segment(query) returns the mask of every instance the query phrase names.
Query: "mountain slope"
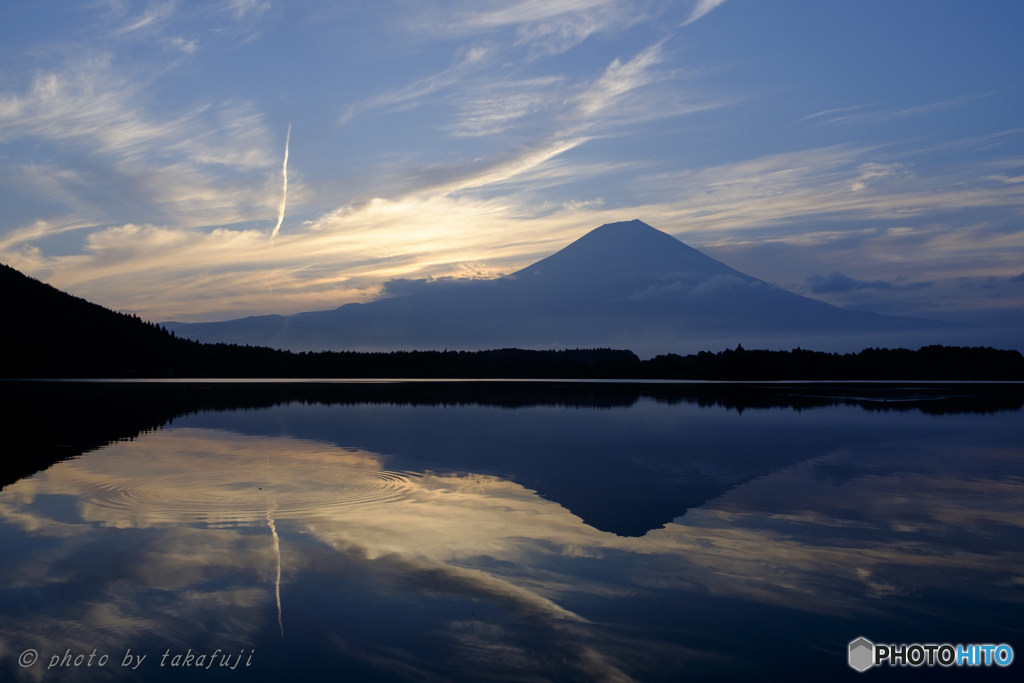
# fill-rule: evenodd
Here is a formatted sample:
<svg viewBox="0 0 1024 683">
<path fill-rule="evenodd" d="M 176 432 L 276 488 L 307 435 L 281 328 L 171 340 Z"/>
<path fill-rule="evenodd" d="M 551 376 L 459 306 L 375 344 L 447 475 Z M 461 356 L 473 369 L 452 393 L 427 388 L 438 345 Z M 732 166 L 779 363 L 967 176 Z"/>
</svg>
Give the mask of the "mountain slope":
<svg viewBox="0 0 1024 683">
<path fill-rule="evenodd" d="M 948 323 L 846 310 L 789 292 L 733 269 L 638 220 L 602 225 L 554 254 L 515 273 L 495 280 L 472 282 L 361 304 L 348 304 L 337 309 L 286 316 L 260 316 L 214 323 L 163 323 L 180 335 L 207 342 L 254 344 L 297 350 L 351 349 L 617 346 L 635 348 L 642 343 L 724 335 L 839 335 L 958 327 Z"/>
<path fill-rule="evenodd" d="M 327 353 L 299 354 L 262 347 L 201 343 L 181 338 L 161 327 L 72 296 L 0 263 L 0 315 L 5 323 L 0 338 L 0 378 L 99 378 L 206 377 L 395 377 L 519 378 L 625 377 L 640 372 L 640 361 L 631 351 L 606 349 L 525 350 L 501 349 L 476 352 L 401 352 L 385 354 Z"/>
<path fill-rule="evenodd" d="M 669 353 L 642 362 L 632 351 L 607 349 L 526 350 L 507 348 L 478 351 L 421 351 L 381 353 L 336 352 L 296 353 L 261 347 L 201 343 L 177 337 L 163 328 L 74 297 L 0 264 L 0 312 L 5 324 L 0 340 L 0 378 L 108 377 L 221 377 L 476 378 L 782 380 L 1018 380 L 1024 377 L 1024 359 L 1017 350 L 931 346 L 916 351 L 869 348 L 857 354 L 840 355 L 796 349 L 790 351 L 732 350 L 683 357 Z M 505 283 L 513 289 L 538 285 L 508 277 Z M 503 295 L 491 282 L 485 299 Z"/>
<path fill-rule="evenodd" d="M 134 316 L 115 312 L 80 298 L 72 296 L 27 276 L 5 264 L 0 264 L 0 291 L 3 295 L 0 313 L 5 325 L 0 344 L 3 366 L 2 376 L 63 377 L 114 376 L 167 374 L 165 359 L 173 348 L 191 343 L 173 338 L 169 332 Z"/>
</svg>

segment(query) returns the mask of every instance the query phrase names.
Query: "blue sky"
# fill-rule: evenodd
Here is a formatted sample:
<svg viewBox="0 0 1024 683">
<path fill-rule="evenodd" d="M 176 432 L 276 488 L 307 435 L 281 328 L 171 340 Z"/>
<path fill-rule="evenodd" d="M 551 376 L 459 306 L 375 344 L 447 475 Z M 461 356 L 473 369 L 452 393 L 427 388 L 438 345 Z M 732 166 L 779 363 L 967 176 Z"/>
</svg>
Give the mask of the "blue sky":
<svg viewBox="0 0 1024 683">
<path fill-rule="evenodd" d="M 601 223 L 638 218 L 745 272 L 806 295 L 852 308 L 990 324 L 1024 319 L 1024 98 L 1022 87 L 1024 4 L 1012 0 L 971 3 L 942 1 L 568 0 L 383 1 L 371 3 L 253 0 L 190 2 L 6 0 L 0 12 L 0 260 L 91 301 L 156 320 L 216 320 L 253 314 L 324 309 L 377 298 L 389 279 L 501 276 L 546 256 Z M 289 126 L 288 195 L 279 233 L 285 142 Z"/>
</svg>

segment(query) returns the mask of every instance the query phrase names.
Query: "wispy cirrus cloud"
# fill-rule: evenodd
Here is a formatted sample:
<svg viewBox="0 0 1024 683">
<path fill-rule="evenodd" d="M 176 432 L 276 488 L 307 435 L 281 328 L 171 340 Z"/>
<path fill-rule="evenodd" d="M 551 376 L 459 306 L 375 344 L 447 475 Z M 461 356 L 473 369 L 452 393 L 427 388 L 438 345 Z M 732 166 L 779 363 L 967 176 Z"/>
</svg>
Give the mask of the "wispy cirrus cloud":
<svg viewBox="0 0 1024 683">
<path fill-rule="evenodd" d="M 149 219 L 170 220 L 176 225 L 214 225 L 252 219 L 269 205 L 263 189 L 270 180 L 264 173 L 273 163 L 269 131 L 261 116 L 249 102 L 200 102 L 169 112 L 154 113 L 145 87 L 114 69 L 109 56 L 103 55 L 58 69 L 38 73 L 24 90 L 0 92 L 0 144 L 26 140 L 50 148 L 52 161 L 41 174 L 38 165 L 28 165 L 19 182 L 41 197 L 73 207 L 81 218 L 114 222 L 123 203 L 116 196 L 129 194 L 135 202 L 146 201 Z M 80 169 L 65 166 L 71 155 L 87 155 L 90 164 Z M 222 175 L 217 169 L 226 169 L 236 177 Z"/>
<path fill-rule="evenodd" d="M 596 78 L 577 78 L 573 83 L 564 75 L 558 74 L 528 78 L 494 79 L 475 72 L 484 66 L 484 48 L 468 52 L 464 58 L 442 73 L 417 81 L 403 88 L 385 93 L 348 107 L 338 123 L 346 123 L 360 112 L 369 110 L 400 111 L 420 106 L 433 94 L 443 89 L 452 91 L 447 97 L 454 105 L 453 122 L 443 127 L 455 137 L 482 137 L 499 134 L 517 126 L 533 124 L 533 133 L 546 139 L 576 135 L 584 131 L 592 131 L 611 120 L 626 122 L 670 117 L 721 106 L 723 102 L 691 96 L 691 101 L 665 100 L 677 94 L 669 82 L 675 77 L 669 73 L 659 73 L 657 67 L 663 62 L 665 38 L 625 60 L 615 58 Z M 644 101 L 636 97 L 639 91 L 658 82 L 663 86 L 663 92 Z"/>
<path fill-rule="evenodd" d="M 1008 277 L 1024 268 L 1017 242 L 1024 178 L 1017 134 L 996 116 L 958 134 L 928 130 L 929 144 L 849 136 L 853 124 L 995 108 L 997 99 L 971 95 L 931 103 L 922 90 L 907 89 L 908 108 L 881 101 L 875 92 L 852 90 L 841 108 L 812 97 L 786 98 L 783 122 L 823 125 L 788 127 L 778 137 L 758 132 L 756 149 L 749 147 L 750 111 L 730 104 L 756 102 L 749 83 L 710 63 L 699 20 L 723 4 L 715 0 L 572 0 L 556 3 L 531 0 L 384 2 L 381 7 L 320 9 L 313 22 L 306 5 L 255 0 L 143 2 L 95 4 L 76 16 L 92 18 L 60 47 L 34 45 L 24 64 L 0 73 L 0 145 L 9 170 L 0 174 L 3 196 L 25 197 L 3 228 L 0 257 L 103 303 L 166 319 L 182 313 L 193 319 L 260 312 L 293 312 L 373 299 L 387 280 L 478 276 L 506 273 L 554 250 L 602 222 L 636 217 L 728 258 L 785 249 L 787 274 L 765 278 L 804 287 L 807 277 L 837 270 L 860 282 L 935 281 L 934 292 L 951 277 Z M 289 170 L 289 225 L 265 252 L 280 203 L 280 134 L 291 120 L 301 132 Z M 246 55 L 245 45 L 273 25 L 281 38 Z M 344 29 L 378 50 L 339 37 L 340 25 L 318 18 L 345 19 Z M 289 68 L 270 93 L 263 73 Z M 317 208 L 312 210 L 305 178 L 316 178 Z M 977 89 L 999 93 L 1004 84 L 988 81 Z M 709 16 L 731 21 L 732 10 Z M 851 297 L 884 290 L 854 289 Z M 719 109 L 720 116 L 692 115 Z"/>
<path fill-rule="evenodd" d="M 137 15 L 130 17 L 119 26 L 112 31 L 112 35 L 120 36 L 142 30 L 153 28 L 171 18 L 174 13 L 178 3 L 173 0 L 163 2 L 154 2 L 149 4 L 143 12 Z"/>
<path fill-rule="evenodd" d="M 637 217 L 758 276 L 779 281 L 744 263 L 744 254 L 759 255 L 761 246 L 784 246 L 798 263 L 800 254 L 825 254 L 821 263 L 856 270 L 854 255 L 873 254 L 880 274 L 869 278 L 858 272 L 852 293 L 908 296 L 932 290 L 916 283 L 948 281 L 952 278 L 983 275 L 994 267 L 1017 274 L 1024 259 L 1024 231 L 1004 232 L 982 225 L 965 228 L 940 223 L 964 208 L 1013 211 L 1024 204 L 1021 185 L 981 180 L 969 164 L 958 170 L 957 177 L 921 175 L 883 178 L 859 191 L 852 188 L 866 164 L 886 162 L 876 149 L 826 148 L 671 174 L 644 167 L 633 169 L 623 182 L 645 188 L 651 202 L 627 204 L 584 197 L 554 206 L 517 191 L 563 165 L 566 179 L 574 177 L 572 160 L 563 155 L 569 150 L 554 143 L 546 149 L 473 171 L 392 199 L 378 198 L 345 206 L 279 235 L 271 251 L 264 230 L 205 230 L 149 225 L 129 225 L 90 232 L 82 255 L 52 256 L 9 248 L 1 254 L 6 261 L 31 273 L 54 273 L 53 283 L 108 305 L 160 319 L 196 320 L 333 308 L 345 302 L 375 300 L 385 282 L 406 279 L 495 277 L 518 269 L 556 250 L 601 223 Z M 1003 255 L 997 264 L 990 259 L 993 251 Z"/>
<path fill-rule="evenodd" d="M 610 64 L 600 78 L 578 98 L 578 109 L 583 116 L 591 116 L 605 110 L 624 94 L 650 83 L 653 79 L 651 68 L 661 61 L 664 39 L 645 49 L 624 64 L 618 58 Z"/>
<path fill-rule="evenodd" d="M 891 179 L 911 174 L 905 165 L 898 163 L 870 163 L 861 164 L 858 168 L 858 175 L 851 185 L 852 191 L 860 191 L 867 188 L 874 183 L 879 182 L 885 179 Z"/>
<path fill-rule="evenodd" d="M 515 44 L 528 46 L 531 57 L 557 55 L 570 49 L 596 33 L 619 31 L 642 22 L 663 11 L 660 3 L 638 0 L 572 0 L 556 3 L 533 0 L 514 0 L 496 8 L 480 11 L 476 5 L 467 5 L 463 11 L 454 13 L 455 22 L 448 21 L 448 30 L 456 33 L 485 31 L 499 29 L 512 29 L 515 34 Z"/>
<path fill-rule="evenodd" d="M 845 124 L 868 123 L 917 116 L 921 116 L 943 111 L 999 94 L 997 91 L 976 95 L 967 95 L 922 105 L 898 109 L 885 109 L 873 111 L 860 111 L 876 105 L 862 105 L 826 110 L 800 118 L 797 123 L 815 119 L 822 119 L 822 122 L 833 124 Z"/>
<path fill-rule="evenodd" d="M 817 274 L 807 277 L 807 286 L 810 292 L 816 294 L 839 292 L 847 292 L 865 290 L 874 290 L 893 291 L 918 289 L 931 286 L 932 281 L 904 282 L 898 278 L 894 281 L 886 280 L 867 281 L 855 279 L 833 270 L 828 276 Z"/>
<path fill-rule="evenodd" d="M 859 110 L 876 105 L 855 105 L 855 106 L 835 108 L 824 110 L 802 117 L 793 123 L 798 123 L 825 116 L 829 116 L 846 112 Z"/>
<path fill-rule="evenodd" d="M 569 154 L 621 122 L 680 115 L 685 106 L 664 107 L 650 93 L 665 90 L 675 74 L 661 70 L 666 58 L 663 39 L 588 76 L 551 75 L 491 81 L 481 92 L 472 78 L 497 63 L 486 45 L 463 50 L 446 71 L 362 102 L 365 111 L 388 111 L 417 106 L 447 88 L 460 113 L 450 134 L 483 136 L 534 118 L 533 140 L 469 160 L 404 167 L 388 193 L 346 204 L 278 237 L 272 252 L 266 250 L 265 231 L 212 229 L 208 226 L 261 218 L 272 219 L 277 196 L 274 146 L 262 115 L 245 103 L 203 104 L 155 116 L 145 109 L 146 92 L 101 61 L 81 70 L 42 74 L 28 90 L 0 97 L 0 136 L 60 141 L 107 159 L 111 172 L 131 185 L 133 195 L 168 208 L 168 216 L 103 225 L 101 204 L 79 204 L 79 216 L 97 216 L 80 254 L 52 257 L 31 245 L 43 235 L 83 228 L 83 220 L 36 222 L 12 232 L 2 251 L 5 260 L 34 274 L 53 273 L 53 283 L 117 308 L 134 310 L 154 318 L 208 319 L 261 312 L 298 312 L 376 298 L 383 283 L 399 279 L 496 276 L 527 265 L 602 222 L 639 217 L 663 229 L 711 243 L 710 236 L 810 220 L 905 218 L 966 206 L 1012 206 L 1021 202 L 1019 183 L 951 180 L 914 174 L 912 160 L 888 158 L 873 148 L 830 147 L 687 170 L 663 171 L 643 160 L 598 163 L 578 159 Z M 554 203 L 529 191 L 624 173 L 622 185 L 641 189 L 646 201 L 628 205 L 590 195 L 564 197 Z M 82 175 L 62 174 L 59 167 L 36 174 L 77 197 Z M 256 175 L 243 184 L 213 177 L 208 171 L 218 166 Z M 1014 177 L 1012 167 L 987 166 L 984 177 Z"/>
<path fill-rule="evenodd" d="M 477 172 L 453 180 L 440 186 L 439 190 L 448 193 L 477 188 L 490 187 L 515 181 L 523 174 L 538 168 L 550 160 L 586 142 L 589 138 L 583 137 L 552 140 L 548 143 L 528 148 L 508 158 L 489 165 Z"/>
<path fill-rule="evenodd" d="M 497 8 L 482 11 L 474 9 L 464 14 L 458 15 L 463 25 L 481 27 L 515 26 L 546 21 L 567 15 L 614 11 L 613 8 L 634 8 L 636 4 L 617 0 L 569 0 L 558 3 L 543 2 L 542 0 L 511 0 L 513 1 L 501 3 Z"/>
<path fill-rule="evenodd" d="M 66 68 L 38 73 L 25 91 L 0 93 L 0 143 L 22 138 L 33 138 L 74 145 L 123 160 L 138 159 L 155 150 L 183 152 L 194 161 L 242 168 L 266 165 L 271 159 L 264 147 L 266 131 L 258 115 L 242 103 L 228 103 L 223 105 L 199 104 L 170 115 L 153 115 L 140 105 L 148 98 L 140 84 L 116 73 L 109 56 L 104 55 L 84 60 Z M 224 125 L 221 131 L 206 130 L 204 118 L 212 116 Z"/>
<path fill-rule="evenodd" d="M 697 0 L 687 19 L 684 21 L 683 26 L 691 24 L 697 21 L 725 2 L 727 0 Z"/>
<path fill-rule="evenodd" d="M 445 128 L 455 137 L 481 137 L 502 133 L 528 117 L 541 112 L 550 111 L 556 107 L 559 97 L 558 87 L 566 81 L 565 76 L 548 76 L 536 78 L 494 82 L 484 85 L 472 95 L 459 104 L 455 120 Z"/>
<path fill-rule="evenodd" d="M 337 125 L 344 125 L 361 113 L 378 110 L 386 112 L 405 111 L 420 106 L 425 98 L 459 83 L 467 75 L 483 66 L 490 50 L 484 46 L 474 46 L 458 55 L 453 64 L 443 71 L 418 80 L 400 88 L 389 90 L 362 101 L 346 106 L 344 112 L 337 120 Z"/>
<path fill-rule="evenodd" d="M 166 39 L 165 43 L 173 49 L 184 53 L 190 55 L 194 54 L 198 50 L 199 46 L 198 40 L 185 38 L 180 36 Z"/>
<path fill-rule="evenodd" d="M 558 91 L 563 75 L 509 81 L 506 91 L 513 98 L 526 86 L 542 93 L 525 108 L 549 106 L 558 94 L 563 100 L 548 130 L 528 143 L 466 162 L 452 162 L 404 171 L 404 191 L 343 207 L 277 238 L 272 255 L 261 250 L 261 230 L 210 230 L 211 226 L 270 216 L 274 199 L 270 136 L 262 116 L 242 103 L 204 104 L 155 117 L 145 109 L 146 90 L 118 75 L 107 59 L 82 69 L 83 78 L 70 78 L 66 69 L 41 76 L 28 92 L 11 94 L 1 101 L 0 135 L 69 143 L 104 158 L 116 177 L 131 176 L 132 194 L 169 210 L 166 215 L 102 227 L 106 214 L 98 203 L 78 205 L 95 219 L 81 255 L 50 258 L 30 245 L 46 231 L 53 235 L 64 226 L 37 223 L 12 233 L 3 250 L 6 260 L 34 273 L 58 273 L 55 282 L 109 304 L 165 318 L 187 313 L 189 317 L 248 310 L 273 292 L 271 307 L 296 310 L 377 296 L 382 282 L 407 274 L 496 276 L 521 263 L 523 247 L 530 256 L 559 243 L 567 233 L 549 226 L 509 246 L 504 235 L 525 216 L 550 215 L 553 211 L 544 203 L 487 199 L 486 194 L 513 191 L 524 182 L 551 184 L 601 172 L 564 165 L 561 174 L 550 164 L 591 139 L 583 130 L 598 130 L 609 109 L 654 79 L 650 71 L 660 63 L 661 41 L 628 60 L 616 60 L 597 77 L 574 84 L 569 99 Z M 433 94 L 457 84 L 492 59 L 487 46 L 463 50 L 447 71 L 359 103 L 361 110 L 391 111 L 415 106 Z M 586 196 L 560 203 L 570 235 L 593 218 L 587 212 L 602 202 Z M 471 240 L 447 238 L 439 245 L 435 221 L 441 216 L 444 223 L 475 224 L 479 231 Z M 477 121 L 467 121 L 464 132 L 500 128 L 518 118 L 476 108 Z M 245 187 L 215 178 L 206 171 L 217 164 L 243 174 L 260 173 L 258 181 Z M 151 305 L 155 290 L 176 291 L 172 301 Z M 133 281 L 127 299 L 115 293 Z"/>
<path fill-rule="evenodd" d="M 1005 184 L 979 180 L 976 167 L 969 165 L 947 169 L 943 174 L 927 175 L 897 172 L 903 168 L 884 161 L 886 154 L 876 149 L 843 145 L 774 155 L 719 166 L 649 175 L 642 180 L 646 186 L 674 193 L 681 210 L 674 223 L 686 226 L 687 232 L 775 226 L 798 218 L 820 216 L 832 219 L 844 215 L 854 215 L 867 219 L 899 219 L 967 207 L 1016 207 L 1024 203 L 1024 191 Z"/>
<path fill-rule="evenodd" d="M 34 262 L 38 263 L 46 259 L 41 250 L 31 246 L 31 242 L 72 231 L 97 227 L 97 223 L 94 217 L 80 211 L 75 211 L 75 213 L 46 220 L 40 219 L 35 220 L 32 224 L 8 231 L 0 237 L 0 254 L 9 259 L 13 257 L 23 262 Z"/>
<path fill-rule="evenodd" d="M 525 181 L 527 174 L 538 179 L 545 167 L 564 154 L 607 132 L 609 125 L 676 116 L 720 105 L 716 103 L 673 103 L 675 107 L 663 107 L 664 101 L 656 98 L 646 103 L 637 103 L 635 95 L 647 86 L 670 78 L 655 69 L 662 61 L 664 39 L 647 47 L 628 60 L 615 59 L 597 76 L 569 84 L 564 76 L 542 76 L 533 78 L 492 81 L 476 89 L 473 81 L 463 84 L 462 92 L 470 92 L 468 96 L 450 95 L 458 104 L 455 122 L 446 127 L 454 137 L 480 137 L 496 134 L 517 126 L 530 126 L 530 136 L 521 144 L 466 162 L 459 161 L 427 165 L 417 170 L 408 170 L 398 182 L 399 194 L 410 192 L 460 192 L 471 189 L 507 187 Z M 483 58 L 469 55 L 452 69 L 401 89 L 372 98 L 353 108 L 394 107 L 408 108 L 419 105 L 418 98 L 428 95 L 440 87 L 454 87 L 463 74 L 463 63 L 478 61 Z M 555 176 L 548 174 L 549 183 Z"/>
<path fill-rule="evenodd" d="M 237 46 L 260 36 L 259 25 L 273 5 L 267 0 L 151 0 L 144 3 L 121 2 L 99 3 L 83 8 L 95 12 L 98 21 L 83 28 L 110 44 L 162 45 L 189 55 L 194 54 L 200 44 L 225 44 Z"/>
<path fill-rule="evenodd" d="M 263 14 L 271 8 L 271 3 L 267 0 L 228 0 L 226 7 L 239 19 Z"/>
<path fill-rule="evenodd" d="M 512 0 L 481 10 L 477 4 L 468 5 L 449 13 L 450 19 L 426 23 L 431 29 L 456 34 L 475 33 L 505 29 L 514 31 L 516 45 L 527 46 L 531 58 L 556 55 L 567 51 L 593 35 L 619 33 L 633 26 L 653 20 L 680 8 L 676 5 L 656 0 L 571 0 L 555 3 L 538 0 Z M 686 26 L 705 16 L 726 0 L 689 0 L 682 5 L 687 16 L 681 25 Z"/>
</svg>

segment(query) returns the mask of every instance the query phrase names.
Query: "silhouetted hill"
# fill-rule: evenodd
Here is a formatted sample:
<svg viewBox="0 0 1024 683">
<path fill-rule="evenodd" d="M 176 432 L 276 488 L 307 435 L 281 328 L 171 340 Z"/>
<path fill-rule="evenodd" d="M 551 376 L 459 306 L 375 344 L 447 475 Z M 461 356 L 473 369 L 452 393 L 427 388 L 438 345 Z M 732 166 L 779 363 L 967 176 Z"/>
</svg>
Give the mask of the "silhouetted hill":
<svg viewBox="0 0 1024 683">
<path fill-rule="evenodd" d="M 403 351 L 387 353 L 330 352 L 296 353 L 261 347 L 201 343 L 178 338 L 171 332 L 133 316 L 114 312 L 57 290 L 6 266 L 0 266 L 0 290 L 4 303 L 5 332 L 0 339 L 0 378 L 284 377 L 297 378 L 485 378 L 777 380 L 1024 380 L 1024 359 L 1018 351 L 932 346 L 919 351 L 875 349 L 844 355 L 807 351 L 764 351 L 728 350 L 716 354 L 705 352 L 685 357 L 669 354 L 642 361 L 631 351 L 610 349 L 523 350 L 510 348 L 482 351 Z"/>
<path fill-rule="evenodd" d="M 153 324 L 144 322 L 135 316 L 115 312 L 80 298 L 67 294 L 27 276 L 6 265 L 0 264 L 0 289 L 2 293 L 4 332 L 1 340 L 3 377 L 41 377 L 166 376 L 171 369 L 167 362 L 176 349 L 192 343 L 175 339 L 172 334 Z"/>
<path fill-rule="evenodd" d="M 837 335 L 963 328 L 940 321 L 894 317 L 845 309 L 802 296 L 734 270 L 639 220 L 602 225 L 550 256 L 506 277 L 485 281 L 418 283 L 419 291 L 363 304 L 348 304 L 334 310 L 302 313 L 289 316 L 272 315 L 209 323 L 163 323 L 181 336 L 202 341 L 265 345 L 299 351 L 414 348 L 585 347 L 668 348 L 680 340 L 717 337 L 733 339 L 754 336 Z"/>
<path fill-rule="evenodd" d="M 630 366 L 640 362 L 632 352 L 607 349 L 544 351 L 505 349 L 473 353 L 459 352 L 334 353 L 298 354 L 261 347 L 201 343 L 178 338 L 163 327 L 142 321 L 136 316 L 119 313 L 62 292 L 0 263 L 0 287 L 5 305 L 0 377 L 42 378 L 225 377 L 568 377 L 603 376 L 602 368 L 609 364 Z"/>
</svg>

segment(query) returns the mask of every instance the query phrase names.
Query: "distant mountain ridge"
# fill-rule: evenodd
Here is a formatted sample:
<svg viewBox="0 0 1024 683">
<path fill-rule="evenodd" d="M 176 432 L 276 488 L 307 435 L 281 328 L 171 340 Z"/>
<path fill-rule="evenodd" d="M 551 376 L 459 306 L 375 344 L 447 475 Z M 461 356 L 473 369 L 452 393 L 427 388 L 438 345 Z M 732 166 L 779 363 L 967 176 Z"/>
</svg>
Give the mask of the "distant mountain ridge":
<svg viewBox="0 0 1024 683">
<path fill-rule="evenodd" d="M 724 335 L 859 334 L 867 332 L 948 329 L 962 326 L 939 321 L 895 317 L 843 309 L 799 295 L 737 271 L 641 221 L 637 220 L 602 225 L 550 256 L 503 278 L 445 286 L 364 304 L 348 304 L 332 310 L 301 313 L 289 316 L 271 315 L 208 323 L 167 322 L 162 325 L 184 337 L 201 341 L 260 345 L 297 351 L 342 350 L 473 348 L 634 347 L 640 342 L 664 341 L 664 349 L 675 340 L 720 333 Z"/>
<path fill-rule="evenodd" d="M 643 361 L 631 351 L 606 348 L 547 350 L 504 348 L 478 351 L 294 352 L 261 347 L 202 343 L 178 337 L 161 327 L 69 295 L 0 263 L 0 315 L 6 324 L 0 339 L 0 378 L 138 378 L 171 377 L 317 378 L 612 379 L 811 380 L 1015 380 L 1024 379 L 1024 357 L 1018 351 L 929 345 L 915 352 L 904 349 L 866 349 L 857 354 L 840 355 L 796 349 L 789 351 L 746 351 L 741 349 L 682 356 L 670 353 Z"/>
</svg>

